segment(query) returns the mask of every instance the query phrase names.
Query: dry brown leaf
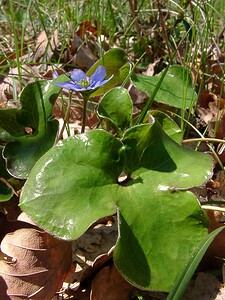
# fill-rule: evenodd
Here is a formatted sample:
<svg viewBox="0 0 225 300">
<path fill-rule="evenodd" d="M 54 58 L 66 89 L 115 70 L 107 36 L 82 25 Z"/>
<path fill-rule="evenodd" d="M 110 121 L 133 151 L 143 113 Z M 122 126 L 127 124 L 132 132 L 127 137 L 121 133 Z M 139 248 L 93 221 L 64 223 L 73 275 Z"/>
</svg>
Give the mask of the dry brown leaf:
<svg viewBox="0 0 225 300">
<path fill-rule="evenodd" d="M 183 300 L 220 300 L 225 299 L 224 288 L 222 284 L 218 281 L 216 277 L 215 278 L 212 274 L 204 273 L 199 273 L 199 274 L 194 282 L 193 280 L 188 287 L 182 299 Z"/>
<path fill-rule="evenodd" d="M 114 265 L 112 267 L 108 266 L 104 267 L 101 271 L 99 271 L 92 282 L 90 300 L 129 300 L 130 298 L 131 291 L 135 288 L 129 284 L 122 276 L 118 271 Z"/>
<path fill-rule="evenodd" d="M 224 65 L 225 57 L 224 53 L 221 53 L 221 54 L 217 59 L 213 60 L 209 60 L 208 63 L 210 67 L 209 73 L 211 76 L 209 82 L 208 80 L 208 85 L 211 90 L 212 91 L 216 94 L 221 96 L 224 98 L 225 98 L 225 94 L 224 77 Z"/>
<path fill-rule="evenodd" d="M 72 52 L 75 52 L 75 54 L 73 59 L 73 63 L 77 65 L 81 68 L 85 68 L 88 69 L 97 61 L 97 57 L 95 56 L 93 52 L 90 48 L 88 44 L 84 44 L 84 43 L 79 37 L 76 33 L 75 33 L 72 45 Z"/>
<path fill-rule="evenodd" d="M 0 83 L 0 103 L 2 103 L 6 105 L 6 106 L 1 108 L 14 108 L 18 106 L 19 104 L 17 100 L 17 102 L 13 101 L 8 101 L 13 99 L 13 94 L 16 92 L 17 95 L 19 95 L 21 91 L 21 87 L 19 82 L 19 78 L 21 74 L 22 82 L 23 86 L 24 86 L 29 83 L 35 81 L 36 78 L 40 78 L 40 76 L 39 71 L 37 66 L 31 66 L 24 64 L 22 64 L 19 72 L 18 67 L 11 68 L 9 73 Z"/>
<path fill-rule="evenodd" d="M 76 33 L 80 38 L 83 38 L 84 34 L 88 32 L 89 32 L 97 36 L 99 32 L 97 20 L 94 20 L 92 24 L 90 21 L 85 21 L 80 23 L 79 26 L 78 31 L 77 29 Z"/>
<path fill-rule="evenodd" d="M 78 239 L 72 243 L 73 247 L 73 260 L 76 264 L 76 269 L 73 278 L 74 281 L 81 282 L 92 274 L 104 264 L 111 256 L 112 248 L 115 246 L 118 235 L 117 223 L 113 223 L 113 226 L 102 226 L 95 228 L 91 228 Z"/>
<path fill-rule="evenodd" d="M 204 90 L 200 93 L 198 101 L 199 106 L 206 109 L 209 108 L 209 103 L 211 102 L 215 102 L 217 98 L 216 95 L 205 90 Z"/>
<path fill-rule="evenodd" d="M 25 212 L 21 212 L 17 219 L 17 221 L 20 221 L 31 225 L 32 226 L 37 226 L 35 222 L 34 224 L 34 222 Z"/>
<path fill-rule="evenodd" d="M 224 206 L 225 204 L 225 175 L 223 171 L 221 170 L 217 171 L 219 172 L 214 172 L 214 176 L 215 178 L 210 180 L 210 181 L 208 184 L 212 192 L 212 194 L 211 199 L 217 201 L 224 201 Z"/>
<path fill-rule="evenodd" d="M 201 269 L 205 270 L 214 268 L 221 267 L 222 263 L 223 263 L 223 259 L 225 256 L 225 246 L 224 248 L 225 242 L 225 229 L 223 229 L 214 239 L 203 258 L 203 259 L 200 265 Z M 211 232 L 220 227 L 224 225 L 224 223 L 220 220 L 223 220 L 223 214 L 222 212 L 207 210 L 207 214 L 209 218 L 209 232 Z"/>
<path fill-rule="evenodd" d="M 46 300 L 52 299 L 56 291 L 61 287 L 62 283 L 70 270 L 71 264 L 71 243 L 60 240 L 41 230 L 34 228 L 23 228 L 7 234 L 3 239 L 1 245 L 1 250 L 5 256 L 5 260 L 0 260 L 0 299 L 3 300 L 9 299 L 16 300 L 23 299 Z"/>
<path fill-rule="evenodd" d="M 219 139 L 223 139 L 225 136 L 225 115 L 224 111 L 225 103 L 225 99 L 217 97 L 215 94 L 207 92 L 208 91 L 203 91 L 200 95 L 199 100 L 199 104 L 197 108 L 197 112 L 198 116 L 197 126 L 201 126 L 205 127 L 208 126 L 209 136 L 211 137 L 215 137 Z M 216 128 L 216 133 L 215 131 Z"/>
<path fill-rule="evenodd" d="M 48 58 L 51 57 L 52 53 L 55 49 L 59 42 L 58 37 L 58 32 L 59 31 L 55 30 L 51 39 L 49 41 L 49 39 L 45 31 L 41 31 L 37 38 L 36 42 L 36 46 L 35 51 L 33 57 L 33 61 L 37 62 L 40 61 L 41 57 L 43 57 L 46 53 Z"/>
<path fill-rule="evenodd" d="M 219 53 L 214 53 L 213 58 L 211 55 L 207 57 L 207 62 L 203 64 L 202 63 L 199 58 L 196 60 L 194 65 L 192 65 L 192 68 L 193 82 L 196 82 L 198 86 L 202 86 L 202 83 L 204 83 L 204 87 L 208 90 L 220 97 L 225 98 L 224 72 L 224 67 L 225 55 L 224 51 Z M 207 79 L 207 81 L 205 77 L 209 78 Z"/>
<path fill-rule="evenodd" d="M 78 35 L 75 33 L 73 39 L 70 39 L 69 45 L 62 54 L 59 50 L 55 49 L 54 53 L 55 57 L 55 59 L 60 59 L 61 64 L 62 63 L 69 63 L 84 70 L 86 70 L 90 68 L 97 60 L 97 58 L 94 54 L 92 48 L 96 48 L 97 44 L 95 42 L 93 47 L 91 47 L 92 45 L 91 41 L 90 41 L 86 43 L 80 39 Z M 65 66 L 65 70 L 69 70 L 66 68 Z"/>
</svg>

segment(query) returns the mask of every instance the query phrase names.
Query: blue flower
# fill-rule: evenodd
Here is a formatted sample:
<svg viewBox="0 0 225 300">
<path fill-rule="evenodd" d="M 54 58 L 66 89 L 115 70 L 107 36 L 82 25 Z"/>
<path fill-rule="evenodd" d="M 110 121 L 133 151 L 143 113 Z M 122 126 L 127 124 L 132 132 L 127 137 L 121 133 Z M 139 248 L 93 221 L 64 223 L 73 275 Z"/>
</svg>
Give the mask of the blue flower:
<svg viewBox="0 0 225 300">
<path fill-rule="evenodd" d="M 58 82 L 55 82 L 55 85 L 60 86 L 58 87 L 64 88 L 68 90 L 73 90 L 79 92 L 83 92 L 96 90 L 98 88 L 106 84 L 114 75 L 107 79 L 105 79 L 106 75 L 106 70 L 104 66 L 98 66 L 95 72 L 89 78 L 82 70 L 76 69 L 75 69 L 71 72 L 70 77 L 71 81 L 67 81 L 62 83 Z M 55 71 L 53 75 L 54 78 L 57 78 L 58 76 L 57 72 Z"/>
</svg>

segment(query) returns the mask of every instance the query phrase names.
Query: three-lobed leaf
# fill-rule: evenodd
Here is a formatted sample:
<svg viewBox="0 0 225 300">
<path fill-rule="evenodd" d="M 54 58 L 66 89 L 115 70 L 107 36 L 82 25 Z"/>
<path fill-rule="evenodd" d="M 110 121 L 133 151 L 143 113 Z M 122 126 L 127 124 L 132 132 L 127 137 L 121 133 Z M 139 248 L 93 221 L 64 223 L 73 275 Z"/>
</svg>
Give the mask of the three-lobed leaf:
<svg viewBox="0 0 225 300">
<path fill-rule="evenodd" d="M 115 250 L 114 257 L 114 261 L 117 267 L 127 280 L 140 288 L 155 290 L 160 290 L 169 292 L 172 287 L 177 276 L 185 266 L 188 259 L 195 248 L 207 234 L 207 220 L 202 210 L 195 197 L 192 193 L 185 191 L 179 191 L 173 192 L 169 190 L 157 189 L 153 184 L 146 182 L 136 181 L 135 183 L 131 182 L 126 188 L 123 199 L 119 203 L 119 207 L 120 237 Z M 149 184 L 150 189 L 145 188 Z"/>
<path fill-rule="evenodd" d="M 91 223 L 104 216 L 112 214 L 118 211 L 120 237 L 114 254 L 115 262 L 124 277 L 137 286 L 149 289 L 169 291 L 173 285 L 176 278 L 186 264 L 195 247 L 207 236 L 207 220 L 195 196 L 185 189 L 202 183 L 210 176 L 211 166 L 210 156 L 183 148 L 168 136 L 157 121 L 150 124 L 143 124 L 127 130 L 121 141 L 103 130 L 95 130 L 66 140 L 49 150 L 35 165 L 22 191 L 20 206 L 39 226 L 59 237 L 67 239 L 75 239 L 83 233 Z M 123 182 L 119 182 L 120 175 L 124 170 L 129 178 Z"/>
</svg>

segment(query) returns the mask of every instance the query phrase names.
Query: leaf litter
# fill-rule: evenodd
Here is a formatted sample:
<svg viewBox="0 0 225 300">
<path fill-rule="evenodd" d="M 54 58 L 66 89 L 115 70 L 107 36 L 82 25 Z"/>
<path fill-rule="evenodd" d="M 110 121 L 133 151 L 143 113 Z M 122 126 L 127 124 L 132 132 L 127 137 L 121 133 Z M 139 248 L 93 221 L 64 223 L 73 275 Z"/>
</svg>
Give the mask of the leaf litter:
<svg viewBox="0 0 225 300">
<path fill-rule="evenodd" d="M 77 240 L 71 243 L 58 240 L 25 220 L 15 221 L 10 232 L 1 231 L 0 280 L 0 293 L 1 299 L 21 299 L 21 295 L 39 300 L 46 299 L 113 300 L 129 300 L 131 296 L 138 292 L 144 296 L 148 294 L 149 299 L 166 299 L 167 295 L 163 293 L 139 291 L 122 278 L 113 264 L 112 253 L 117 240 L 117 223 L 113 216 L 100 221 Z M 49 40 L 44 30 L 40 33 L 36 41 L 32 58 L 34 65 L 22 64 L 22 79 L 23 85 L 37 78 L 52 78 L 52 68 L 46 63 L 50 58 L 59 59 L 62 66 L 69 63 L 85 70 L 89 69 L 97 60 L 101 50 L 97 42 L 98 35 L 97 25 L 92 26 L 89 22 L 83 22 L 70 40 L 66 49 L 61 55 L 60 43 L 57 30 Z M 224 61 L 224 54 L 220 53 L 217 59 L 207 59 L 210 67 L 210 76 L 207 89 L 200 92 L 197 108 L 197 114 L 195 122 L 198 129 L 208 128 L 209 137 L 224 139 L 225 133 L 225 91 L 220 79 L 222 75 L 221 65 Z M 221 300 L 225 298 L 224 275 L 224 266 L 223 270 L 223 277 L 220 281 L 213 275 L 207 272 L 206 266 L 211 267 L 213 263 L 223 265 L 225 236 L 223 231 L 215 240 L 209 249 L 203 261 L 205 266 L 200 266 L 204 272 L 198 271 L 196 277 L 190 282 L 189 286 L 182 299 L 186 300 L 209 299 Z M 0 89 L 1 108 L 19 107 L 15 94 L 20 95 L 21 87 L 15 78 L 19 77 L 18 68 L 9 68 L 7 77 L 1 78 Z M 224 201 L 225 193 L 225 183 L 224 172 L 215 167 L 214 176 L 198 194 L 198 198 L 203 202 L 210 199 Z M 71 108 L 69 123 L 72 135 L 80 131 L 81 110 L 78 104 Z M 140 109 L 147 100 L 148 96 L 131 85 L 130 89 L 135 111 L 140 111 Z M 210 230 L 215 229 L 225 223 L 224 213 L 208 212 L 210 219 Z M 137 68 L 137 72 L 150 76 L 159 73 L 158 64 L 162 62 L 160 56 L 148 65 L 144 72 Z M 90 109 L 87 122 L 88 131 L 96 124 Z M 63 120 L 62 108 L 55 104 L 54 114 L 58 119 Z M 223 165 L 225 162 L 225 150 L 218 147 L 218 153 Z M 84 34 L 89 37 L 89 41 L 85 43 L 83 39 Z M 21 59 L 26 62 L 29 54 L 25 54 Z M 45 64 L 38 64 L 45 55 Z M 63 130 L 63 138 L 68 136 L 67 131 Z M 79 104 L 80 100 L 78 94 L 75 102 Z M 15 59 L 10 52 L 8 58 Z M 109 47 L 105 39 L 105 49 Z M 23 221 L 27 225 L 20 228 Z M 10 220 L 10 212 L 6 217 Z M 98 102 L 98 96 L 94 101 Z M 198 76 L 197 81 L 201 80 Z"/>
<path fill-rule="evenodd" d="M 71 243 L 60 240 L 33 225 L 28 223 L 27 228 L 19 228 L 24 218 L 20 218 L 18 229 L 8 233 L 4 236 L 1 242 L 1 253 L 2 258 L 0 261 L 0 295 L 1 299 L 26 299 L 50 299 L 54 297 L 56 291 L 61 287 L 62 283 L 71 269 L 71 250 L 72 252 Z M 27 225 L 27 217 L 25 221 Z"/>
</svg>

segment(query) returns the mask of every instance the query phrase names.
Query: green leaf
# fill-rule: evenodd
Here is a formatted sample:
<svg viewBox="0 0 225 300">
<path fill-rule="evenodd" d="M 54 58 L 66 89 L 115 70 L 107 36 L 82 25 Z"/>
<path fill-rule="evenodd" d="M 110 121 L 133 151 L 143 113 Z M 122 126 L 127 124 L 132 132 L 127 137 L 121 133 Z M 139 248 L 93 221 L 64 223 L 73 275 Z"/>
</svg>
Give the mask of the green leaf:
<svg viewBox="0 0 225 300">
<path fill-rule="evenodd" d="M 184 19 L 183 18 L 182 22 L 184 26 L 187 33 L 188 33 L 189 41 L 192 42 L 193 40 L 193 35 L 192 26 Z"/>
<path fill-rule="evenodd" d="M 52 106 L 57 98 L 60 88 L 56 87 L 53 82 L 45 81 L 39 81 L 27 85 L 22 92 L 20 100 L 21 104 L 21 109 L 19 110 L 14 109 L 4 110 L 0 110 L 0 138 L 5 141 L 8 142 L 3 152 L 5 158 L 7 163 L 7 169 L 14 177 L 25 178 L 28 176 L 31 169 L 38 159 L 48 150 L 53 146 L 56 136 L 58 128 L 58 121 L 52 118 Z M 26 134 L 26 128 L 30 130 L 31 134 Z"/>
<path fill-rule="evenodd" d="M 117 267 L 127 280 L 137 287 L 152 290 L 170 291 L 178 275 L 185 266 L 189 258 L 196 246 L 204 239 L 207 234 L 207 220 L 202 210 L 195 197 L 192 193 L 184 191 L 157 190 L 157 186 L 154 185 L 154 181 L 159 176 L 155 175 L 150 182 L 145 182 L 141 178 L 132 181 L 126 186 L 124 196 L 119 204 L 120 210 L 119 212 L 120 228 L 119 240 L 114 253 L 114 261 Z M 145 187 L 148 183 L 149 188 Z"/>
<path fill-rule="evenodd" d="M 131 125 L 133 107 L 131 99 L 126 89 L 121 87 L 117 87 L 119 88 L 114 88 L 104 95 L 99 105 L 98 111 L 98 115 L 102 118 L 109 121 L 117 131 L 118 132 L 127 128 Z"/>
<path fill-rule="evenodd" d="M 180 66 L 171 66 L 168 71 L 154 99 L 155 101 L 167 104 L 171 106 L 184 109 L 192 107 L 193 104 L 196 98 L 196 94 L 192 86 L 191 76 L 189 70 L 186 69 Z M 136 87 L 145 92 L 150 96 L 153 93 L 162 73 L 158 75 L 154 76 L 136 75 L 138 74 L 133 73 L 131 77 L 133 83 Z"/>
<path fill-rule="evenodd" d="M 212 161 L 209 155 L 204 155 L 199 152 L 195 152 L 190 149 L 180 146 L 165 133 L 157 121 L 152 124 L 144 124 L 136 126 L 126 131 L 122 140 L 126 150 L 126 163 L 125 167 L 128 174 L 132 174 L 133 178 L 141 176 L 147 180 L 154 178 L 154 186 L 160 186 L 164 189 L 169 188 L 176 189 L 180 189 L 188 188 L 192 186 L 200 185 L 211 176 Z M 198 172 L 196 172 L 196 168 L 198 168 Z M 156 175 L 160 173 L 160 177 Z"/>
<path fill-rule="evenodd" d="M 13 195 L 13 191 L 11 187 L 9 187 L 6 183 L 2 181 L 2 178 L 0 178 L 0 202 L 4 202 L 9 200 Z"/>
<path fill-rule="evenodd" d="M 160 124 L 163 129 L 167 135 L 179 144 L 181 144 L 183 139 L 183 135 L 182 131 L 178 125 L 174 122 L 172 118 L 171 118 L 166 114 L 160 111 L 155 110 L 151 110 L 150 113 Z"/>
<path fill-rule="evenodd" d="M 100 218 L 112 214 L 116 212 L 116 206 L 115 201 L 118 188 L 117 180 L 122 170 L 123 163 L 122 146 L 121 142 L 108 133 L 102 130 L 94 130 L 86 134 L 80 135 L 63 141 L 48 151 L 37 163 L 33 169 L 23 189 L 21 200 L 21 206 L 39 226 L 65 239 L 74 239 L 78 237 L 88 228 L 91 223 Z"/>
<path fill-rule="evenodd" d="M 5 161 L 2 155 L 2 153 L 3 147 L 0 147 L 0 202 L 8 201 L 13 195 L 13 189 L 7 184 L 7 180 L 11 177 L 9 173 L 7 171 L 5 165 Z"/>
<path fill-rule="evenodd" d="M 221 226 L 223 227 L 218 228 L 209 234 L 196 249 L 195 249 L 193 254 L 191 255 L 189 260 L 187 264 L 183 269 L 181 273 L 175 283 L 172 289 L 167 298 L 167 300 L 180 300 L 188 285 L 191 279 L 203 256 L 217 234 L 219 234 L 225 227 L 225 226 Z"/>
<path fill-rule="evenodd" d="M 4 141 L 9 142 L 18 137 L 24 136 L 24 126 L 18 123 L 16 117 L 17 112 L 18 114 L 18 110 L 16 109 L 3 109 L 5 110 L 0 110 L 0 139 Z"/>
<path fill-rule="evenodd" d="M 103 55 L 102 59 L 98 60 L 88 71 L 86 76 L 91 76 L 95 71 L 100 64 L 106 68 L 107 79 L 108 78 L 112 75 L 114 75 L 112 79 L 105 85 L 98 89 L 94 92 L 91 95 L 91 97 L 97 96 L 105 93 L 117 85 L 118 85 L 122 84 L 124 80 L 128 77 L 129 74 L 131 69 L 131 65 L 128 61 L 128 58 L 126 53 L 123 49 L 119 48 L 115 48 L 111 49 Z"/>
<path fill-rule="evenodd" d="M 55 235 L 67 239 L 76 239 L 97 219 L 118 212 L 119 216 L 119 239 L 115 252 L 115 261 L 122 274 L 133 284 L 142 288 L 169 291 L 180 273 L 187 263 L 191 254 L 195 248 L 207 236 L 207 220 L 195 196 L 184 189 L 203 183 L 211 175 L 212 159 L 207 155 L 183 148 L 168 136 L 157 121 L 155 123 L 136 126 L 126 131 L 121 141 L 103 130 L 94 130 L 64 141 L 51 149 L 36 163 L 22 191 L 20 202 L 21 208 L 41 227 Z M 119 177 L 124 170 L 127 175 L 127 179 L 120 183 Z"/>
</svg>

